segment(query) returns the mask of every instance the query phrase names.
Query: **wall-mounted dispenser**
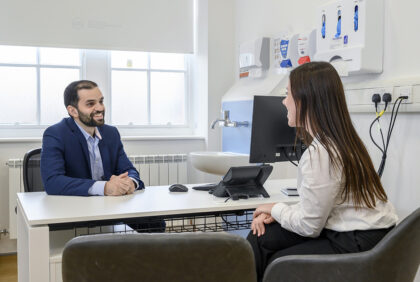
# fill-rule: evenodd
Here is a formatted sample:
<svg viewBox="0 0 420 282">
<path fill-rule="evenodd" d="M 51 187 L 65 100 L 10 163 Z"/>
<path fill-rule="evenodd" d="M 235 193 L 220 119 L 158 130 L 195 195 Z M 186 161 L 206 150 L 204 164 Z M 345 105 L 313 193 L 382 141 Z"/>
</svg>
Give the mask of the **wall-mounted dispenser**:
<svg viewBox="0 0 420 282">
<path fill-rule="evenodd" d="M 297 45 L 299 57 L 298 62 L 299 65 L 309 62 L 312 60 L 316 50 L 316 31 L 315 29 L 309 32 L 300 33 L 298 36 L 298 43 Z"/>
<path fill-rule="evenodd" d="M 280 69 L 278 70 L 291 68 L 297 66 L 297 62 L 299 57 L 298 50 L 298 40 L 299 36 L 298 34 L 292 35 L 283 35 L 278 36 L 273 39 L 274 49 L 274 64 L 275 68 Z"/>
<path fill-rule="evenodd" d="M 332 62 L 341 76 L 366 73 L 381 73 L 383 68 L 383 47 L 384 13 L 383 0 L 360 0 L 346 1 L 342 0 L 328 3 L 320 7 L 318 15 L 316 42 L 316 53 L 313 59 L 318 60 Z"/>
<path fill-rule="evenodd" d="M 270 65 L 270 38 L 266 37 L 262 37 L 255 40 L 246 42 L 241 44 L 240 47 L 239 63 L 240 67 L 240 78 L 247 77 L 260 77 L 262 72 L 269 69 Z"/>
</svg>

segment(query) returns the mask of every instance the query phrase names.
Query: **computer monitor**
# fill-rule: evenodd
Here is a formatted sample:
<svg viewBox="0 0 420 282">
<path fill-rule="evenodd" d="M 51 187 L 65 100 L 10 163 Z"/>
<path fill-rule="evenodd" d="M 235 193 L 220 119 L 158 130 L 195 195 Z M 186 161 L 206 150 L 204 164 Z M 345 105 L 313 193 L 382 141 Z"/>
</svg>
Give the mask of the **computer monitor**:
<svg viewBox="0 0 420 282">
<path fill-rule="evenodd" d="M 296 136 L 296 129 L 288 126 L 287 109 L 282 103 L 285 97 L 275 96 L 254 96 L 251 139 L 250 158 L 250 163 L 271 163 L 283 161 L 294 161 L 299 160 L 305 148 L 301 142 L 297 142 L 295 148 Z"/>
</svg>

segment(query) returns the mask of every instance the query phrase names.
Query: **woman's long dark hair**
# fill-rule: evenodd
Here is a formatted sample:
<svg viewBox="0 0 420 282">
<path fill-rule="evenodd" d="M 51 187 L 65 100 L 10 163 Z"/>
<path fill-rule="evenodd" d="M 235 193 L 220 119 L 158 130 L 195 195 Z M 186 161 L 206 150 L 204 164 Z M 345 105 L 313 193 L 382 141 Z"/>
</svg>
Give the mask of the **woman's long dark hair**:
<svg viewBox="0 0 420 282">
<path fill-rule="evenodd" d="M 328 152 L 332 165 L 337 168 L 341 168 L 344 178 L 344 186 L 342 192 L 343 202 L 348 200 L 350 196 L 356 207 L 366 206 L 370 208 L 375 207 L 376 199 L 387 202 L 387 196 L 365 146 L 358 135 L 351 121 L 346 102 L 342 83 L 338 74 L 332 65 L 326 62 L 311 62 L 302 65 L 293 70 L 290 75 L 290 85 L 291 93 L 296 105 L 296 116 L 297 134 L 308 147 L 312 140 L 315 136 Z M 311 136 L 306 129 L 311 129 Z"/>
</svg>

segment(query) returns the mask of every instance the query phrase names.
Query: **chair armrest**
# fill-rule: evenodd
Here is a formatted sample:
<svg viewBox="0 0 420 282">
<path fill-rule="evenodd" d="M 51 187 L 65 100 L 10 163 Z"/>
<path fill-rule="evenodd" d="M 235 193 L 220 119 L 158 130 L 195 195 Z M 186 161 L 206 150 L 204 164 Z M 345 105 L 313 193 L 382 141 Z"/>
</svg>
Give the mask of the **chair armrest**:
<svg viewBox="0 0 420 282">
<path fill-rule="evenodd" d="M 295 281 L 317 281 L 321 282 L 332 281 L 338 281 L 342 282 L 349 281 L 384 281 L 382 280 L 377 280 L 380 276 L 380 271 L 373 268 L 369 259 L 371 251 L 359 253 L 347 254 L 319 255 L 294 255 L 282 257 L 275 260 L 268 266 L 265 272 L 263 282 Z"/>
</svg>

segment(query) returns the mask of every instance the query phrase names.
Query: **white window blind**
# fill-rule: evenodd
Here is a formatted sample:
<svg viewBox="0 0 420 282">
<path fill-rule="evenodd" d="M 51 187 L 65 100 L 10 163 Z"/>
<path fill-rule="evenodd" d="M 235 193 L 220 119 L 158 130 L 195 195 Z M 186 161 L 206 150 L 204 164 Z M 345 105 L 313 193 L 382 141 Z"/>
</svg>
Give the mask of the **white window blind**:
<svg viewBox="0 0 420 282">
<path fill-rule="evenodd" d="M 0 0 L 0 45 L 13 45 L 59 47 L 89 49 L 124 50 L 178 53 L 193 53 L 193 0 L 74 0 L 16 0 L 10 1 Z"/>
</svg>

